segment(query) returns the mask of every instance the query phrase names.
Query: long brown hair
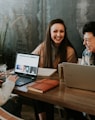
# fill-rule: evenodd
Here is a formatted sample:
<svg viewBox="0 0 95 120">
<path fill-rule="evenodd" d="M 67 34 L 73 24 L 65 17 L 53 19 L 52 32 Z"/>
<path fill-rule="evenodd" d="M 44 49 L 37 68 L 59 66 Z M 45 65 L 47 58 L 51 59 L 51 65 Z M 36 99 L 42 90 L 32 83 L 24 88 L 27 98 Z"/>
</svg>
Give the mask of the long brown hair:
<svg viewBox="0 0 95 120">
<path fill-rule="evenodd" d="M 58 23 L 62 24 L 63 25 L 65 29 L 65 33 L 64 40 L 62 40 L 62 41 L 59 47 L 58 46 L 58 50 L 57 54 L 60 58 L 60 62 L 64 62 L 62 61 L 66 62 L 67 61 L 66 57 L 67 59 L 67 46 L 72 46 L 68 39 L 67 34 L 66 27 L 63 20 L 61 19 L 55 19 L 53 20 L 49 23 L 49 24 L 47 28 L 45 40 L 45 48 L 46 46 L 45 54 L 45 58 L 43 59 L 45 59 L 44 63 L 44 67 L 53 67 L 52 64 L 52 51 L 51 53 L 52 49 L 52 45 L 53 41 L 52 41 L 50 32 L 51 28 L 52 25 Z"/>
</svg>

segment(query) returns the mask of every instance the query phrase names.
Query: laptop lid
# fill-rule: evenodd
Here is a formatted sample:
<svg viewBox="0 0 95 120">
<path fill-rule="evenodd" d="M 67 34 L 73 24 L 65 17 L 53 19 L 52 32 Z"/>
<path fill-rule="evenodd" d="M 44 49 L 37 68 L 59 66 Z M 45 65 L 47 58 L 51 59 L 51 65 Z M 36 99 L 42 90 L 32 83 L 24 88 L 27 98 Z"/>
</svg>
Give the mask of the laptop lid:
<svg viewBox="0 0 95 120">
<path fill-rule="evenodd" d="M 38 70 L 39 59 L 39 55 L 31 54 L 21 53 L 17 53 L 16 57 L 15 68 L 14 72 L 19 75 L 27 76 L 28 77 L 37 76 Z"/>
<path fill-rule="evenodd" d="M 64 72 L 64 77 L 65 85 L 69 87 L 77 88 L 87 90 L 95 91 L 95 66 L 87 66 L 81 65 L 74 63 L 69 63 L 63 62 Z"/>
</svg>

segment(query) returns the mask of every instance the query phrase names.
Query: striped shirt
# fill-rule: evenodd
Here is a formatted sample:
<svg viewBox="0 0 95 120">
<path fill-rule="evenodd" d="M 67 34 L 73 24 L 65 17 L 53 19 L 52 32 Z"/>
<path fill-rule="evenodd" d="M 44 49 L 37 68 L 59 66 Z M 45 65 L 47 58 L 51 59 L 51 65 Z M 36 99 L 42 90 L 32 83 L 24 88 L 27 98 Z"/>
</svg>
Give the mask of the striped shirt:
<svg viewBox="0 0 95 120">
<path fill-rule="evenodd" d="M 85 49 L 82 54 L 81 66 L 82 65 L 94 65 L 94 55 L 86 49 Z"/>
</svg>

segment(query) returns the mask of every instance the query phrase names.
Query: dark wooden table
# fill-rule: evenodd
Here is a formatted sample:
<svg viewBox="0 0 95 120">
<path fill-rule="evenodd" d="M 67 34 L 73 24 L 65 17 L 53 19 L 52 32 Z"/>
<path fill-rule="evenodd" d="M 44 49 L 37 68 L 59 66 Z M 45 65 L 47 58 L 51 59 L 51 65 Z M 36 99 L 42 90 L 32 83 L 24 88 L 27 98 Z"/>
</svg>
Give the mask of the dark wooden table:
<svg viewBox="0 0 95 120">
<path fill-rule="evenodd" d="M 87 91 L 78 89 L 70 88 L 66 87 L 64 84 L 64 82 L 60 82 L 60 85 L 57 87 L 45 93 L 43 93 L 31 92 L 27 90 L 27 85 L 25 85 L 21 87 L 15 87 L 14 92 L 24 97 L 30 98 L 31 99 L 35 99 L 51 103 L 57 105 L 65 107 L 79 111 L 89 113 L 87 114 L 91 114 L 95 115 L 95 92 Z M 49 78 L 53 79 L 58 79 L 58 75 L 56 74 L 55 74 Z M 40 77 L 36 78 L 39 79 L 43 79 Z M 30 84 L 32 84 L 31 82 Z"/>
</svg>

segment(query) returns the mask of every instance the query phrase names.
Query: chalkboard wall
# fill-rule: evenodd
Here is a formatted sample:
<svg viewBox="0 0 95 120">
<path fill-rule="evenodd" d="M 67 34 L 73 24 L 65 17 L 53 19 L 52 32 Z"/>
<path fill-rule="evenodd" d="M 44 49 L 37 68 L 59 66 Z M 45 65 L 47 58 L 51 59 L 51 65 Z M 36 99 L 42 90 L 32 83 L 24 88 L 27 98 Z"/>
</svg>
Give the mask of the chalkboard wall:
<svg viewBox="0 0 95 120">
<path fill-rule="evenodd" d="M 88 21 L 93 20 L 95 19 L 94 11 L 95 7 L 95 1 L 93 0 L 89 1 L 91 0 L 0 0 L 0 62 L 6 63 L 8 66 L 8 68 L 12 68 L 14 66 L 15 58 L 17 52 L 24 52 L 29 53 L 40 43 L 44 40 L 45 32 L 47 25 L 52 19 L 59 18 L 63 19 L 65 23 L 67 28 L 68 36 L 72 44 L 76 50 L 79 58 L 80 56 L 81 58 L 81 54 L 84 48 L 84 46 L 82 44 L 82 28 L 84 24 Z"/>
</svg>

